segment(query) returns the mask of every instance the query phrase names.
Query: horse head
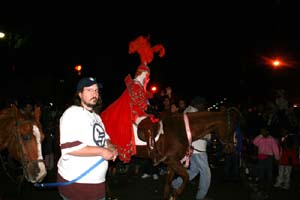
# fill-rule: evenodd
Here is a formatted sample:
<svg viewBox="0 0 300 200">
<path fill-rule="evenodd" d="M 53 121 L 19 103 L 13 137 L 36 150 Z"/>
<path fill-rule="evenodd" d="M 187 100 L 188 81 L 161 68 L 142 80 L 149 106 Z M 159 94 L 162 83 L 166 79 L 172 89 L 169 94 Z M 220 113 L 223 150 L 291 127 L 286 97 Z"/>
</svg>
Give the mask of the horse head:
<svg viewBox="0 0 300 200">
<path fill-rule="evenodd" d="M 138 125 L 137 132 L 138 138 L 146 142 L 147 144 L 148 157 L 152 158 L 154 162 L 154 165 L 157 165 L 165 159 L 166 158 L 162 158 L 161 154 L 162 149 L 161 145 L 163 136 L 163 128 L 162 121 L 157 118 L 153 118 L 153 116 L 149 116 L 140 121 Z"/>
<path fill-rule="evenodd" d="M 223 138 L 222 136 L 222 140 L 219 136 L 220 141 L 224 146 L 224 152 L 227 153 L 233 152 L 235 147 L 234 142 L 235 133 L 236 131 L 240 131 L 240 126 L 242 119 L 242 115 L 238 108 L 234 107 L 230 107 L 225 110 L 226 117 L 226 123 L 227 123 L 226 127 L 227 130 L 224 131 L 225 134 Z"/>
<path fill-rule="evenodd" d="M 148 141 L 150 137 L 154 139 L 159 133 L 159 128 L 161 127 L 159 122 L 161 121 L 157 118 L 153 118 L 153 116 L 149 116 L 140 121 L 138 125 L 137 134 L 139 138 L 140 139 L 144 141 Z"/>
<path fill-rule="evenodd" d="M 34 183 L 39 182 L 43 180 L 47 173 L 43 159 L 42 152 L 41 144 L 44 138 L 44 133 L 43 133 L 40 121 L 41 112 L 40 107 L 35 107 L 33 112 L 29 113 L 22 113 L 15 105 L 0 113 L 9 115 L 6 119 L 1 125 L 1 127 L 4 128 L 0 133 L 1 137 L 7 136 L 7 140 L 3 140 L 10 155 L 13 158 L 21 164 L 23 169 L 23 173 L 27 181 Z M 1 115 L 3 121 L 4 116 Z M 7 133 L 3 133 L 4 130 Z"/>
</svg>

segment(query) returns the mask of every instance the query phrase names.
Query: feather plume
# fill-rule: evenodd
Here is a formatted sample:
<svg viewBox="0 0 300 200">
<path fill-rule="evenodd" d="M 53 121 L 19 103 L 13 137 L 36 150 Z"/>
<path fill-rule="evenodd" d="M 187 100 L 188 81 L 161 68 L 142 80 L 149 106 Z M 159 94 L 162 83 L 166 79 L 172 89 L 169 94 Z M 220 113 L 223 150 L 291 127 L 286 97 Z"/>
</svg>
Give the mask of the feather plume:
<svg viewBox="0 0 300 200">
<path fill-rule="evenodd" d="M 162 57 L 165 55 L 165 50 L 163 46 L 164 45 L 158 44 L 152 47 L 151 46 L 150 42 L 149 41 L 150 37 L 149 35 L 146 37 L 140 36 L 138 37 L 134 40 L 130 42 L 129 47 L 129 54 L 131 54 L 136 52 L 138 53 L 140 57 L 141 63 L 142 64 L 146 65 L 152 62 L 154 54 L 154 53 L 159 52 L 159 56 Z"/>
</svg>

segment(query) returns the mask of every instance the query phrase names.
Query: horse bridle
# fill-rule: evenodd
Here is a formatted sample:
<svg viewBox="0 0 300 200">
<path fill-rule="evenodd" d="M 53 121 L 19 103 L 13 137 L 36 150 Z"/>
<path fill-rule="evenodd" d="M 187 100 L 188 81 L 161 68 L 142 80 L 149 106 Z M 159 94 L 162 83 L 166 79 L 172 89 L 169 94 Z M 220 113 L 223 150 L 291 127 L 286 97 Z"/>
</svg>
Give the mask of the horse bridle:
<svg viewBox="0 0 300 200">
<path fill-rule="evenodd" d="M 227 138 L 226 136 L 226 141 L 224 141 L 217 135 L 219 134 L 215 134 L 216 137 L 223 146 L 226 147 L 227 145 L 231 145 L 235 143 L 229 139 L 231 138 L 229 138 L 230 134 L 229 135 Z M 231 130 L 231 124 L 232 126 L 230 118 L 230 113 L 229 111 L 225 112 L 227 113 L 227 120 L 228 118 L 227 123 L 227 132 L 229 133 L 230 131 L 234 131 L 235 130 Z"/>
<path fill-rule="evenodd" d="M 27 170 L 26 170 L 29 163 L 35 163 L 44 162 L 44 160 L 43 159 L 31 160 L 25 160 L 24 156 L 24 152 L 22 146 L 22 142 L 18 133 L 18 128 L 22 125 L 26 123 L 31 123 L 33 126 L 33 120 L 29 120 L 17 121 L 17 119 L 15 124 L 16 130 L 15 132 L 16 142 L 18 146 L 18 153 L 20 158 L 20 162 L 23 170 L 23 175 L 26 177 L 28 177 Z"/>
<path fill-rule="evenodd" d="M 165 159 L 166 158 L 163 158 L 157 161 L 156 157 L 159 156 L 161 156 L 161 153 L 157 150 L 156 146 L 156 142 L 163 133 L 162 122 L 161 120 L 154 120 L 150 118 L 151 122 L 155 124 L 158 124 L 158 128 L 157 132 L 158 132 L 156 136 L 154 137 L 155 133 L 154 135 L 151 130 L 148 128 L 146 131 L 149 135 L 146 142 L 147 144 L 147 146 L 149 157 L 152 152 L 154 156 L 154 162 L 155 160 L 154 166 L 156 165 Z M 133 122 L 138 128 L 139 122 L 138 124 L 134 122 Z"/>
</svg>

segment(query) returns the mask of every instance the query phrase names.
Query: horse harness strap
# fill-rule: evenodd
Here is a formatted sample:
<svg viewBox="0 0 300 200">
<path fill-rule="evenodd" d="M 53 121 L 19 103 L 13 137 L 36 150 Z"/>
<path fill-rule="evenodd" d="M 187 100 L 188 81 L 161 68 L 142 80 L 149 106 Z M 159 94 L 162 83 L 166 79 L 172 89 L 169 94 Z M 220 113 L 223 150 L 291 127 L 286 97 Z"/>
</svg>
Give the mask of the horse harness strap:
<svg viewBox="0 0 300 200">
<path fill-rule="evenodd" d="M 159 129 L 157 135 L 153 135 L 151 131 L 148 129 L 149 136 L 147 142 L 148 147 L 149 151 L 149 156 L 152 152 L 154 155 L 154 161 L 161 160 L 161 159 L 156 158 L 161 155 L 159 151 L 157 150 L 156 145 L 156 141 L 158 141 L 161 135 L 164 134 L 163 129 L 163 124 L 161 120 L 157 122 L 150 120 L 154 123 L 159 123 Z"/>
<path fill-rule="evenodd" d="M 192 134 L 191 133 L 189 121 L 188 117 L 186 113 L 184 113 L 184 121 L 187 135 L 189 144 L 191 147 L 192 139 L 192 135 L 191 137 Z"/>
<path fill-rule="evenodd" d="M 207 151 L 200 150 L 193 147 L 193 151 L 194 150 L 198 152 L 205 152 Z"/>
<path fill-rule="evenodd" d="M 186 130 L 187 137 L 189 146 L 187 152 L 185 156 L 181 161 L 181 163 L 184 163 L 184 166 L 187 167 L 189 166 L 189 163 L 192 150 L 191 151 L 192 143 L 192 135 L 191 131 L 188 117 L 186 113 L 183 114 L 185 128 Z"/>
</svg>

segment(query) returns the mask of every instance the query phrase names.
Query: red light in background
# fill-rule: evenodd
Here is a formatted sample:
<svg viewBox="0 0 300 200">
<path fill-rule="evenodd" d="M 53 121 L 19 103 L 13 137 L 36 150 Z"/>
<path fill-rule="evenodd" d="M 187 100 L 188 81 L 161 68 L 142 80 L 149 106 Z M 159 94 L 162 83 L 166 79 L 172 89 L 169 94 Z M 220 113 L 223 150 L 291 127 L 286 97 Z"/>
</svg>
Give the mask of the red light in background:
<svg viewBox="0 0 300 200">
<path fill-rule="evenodd" d="M 82 70 L 82 66 L 80 65 L 76 65 L 75 68 L 76 71 L 79 72 Z"/>
<path fill-rule="evenodd" d="M 77 71 L 78 75 L 81 75 L 82 67 L 81 65 L 76 65 L 75 67 L 75 71 Z"/>
<path fill-rule="evenodd" d="M 277 60 L 273 60 L 272 64 L 274 67 L 275 68 L 280 67 L 281 63 L 282 64 L 280 60 L 276 59 Z"/>
<path fill-rule="evenodd" d="M 151 86 L 150 90 L 151 90 L 152 93 L 156 93 L 158 89 L 156 86 Z"/>
<path fill-rule="evenodd" d="M 264 61 L 264 63 L 268 66 L 269 66 L 274 69 L 278 69 L 282 68 L 291 67 L 293 66 L 293 63 L 286 58 L 280 57 L 268 57 L 264 56 L 262 57 Z"/>
</svg>

